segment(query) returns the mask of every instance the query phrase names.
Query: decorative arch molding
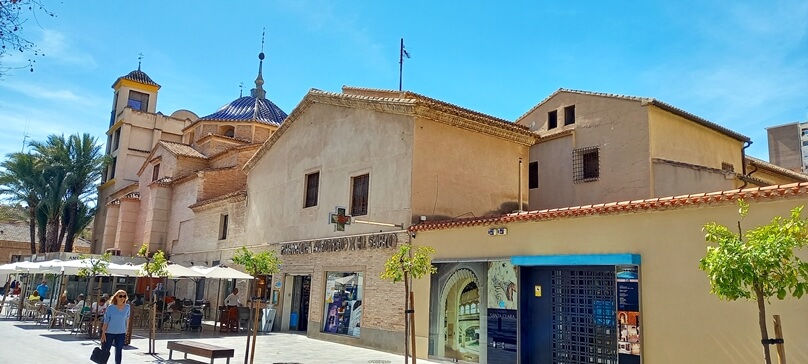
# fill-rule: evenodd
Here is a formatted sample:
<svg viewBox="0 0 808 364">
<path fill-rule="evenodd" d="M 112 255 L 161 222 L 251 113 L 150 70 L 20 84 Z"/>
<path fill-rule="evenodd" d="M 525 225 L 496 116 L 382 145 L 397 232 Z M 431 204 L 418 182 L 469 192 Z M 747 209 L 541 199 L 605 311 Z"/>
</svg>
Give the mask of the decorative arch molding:
<svg viewBox="0 0 808 364">
<path fill-rule="evenodd" d="M 479 279 L 472 269 L 464 267 L 457 269 L 451 274 L 442 287 L 439 301 L 439 310 L 437 313 L 441 327 L 443 326 L 444 314 L 446 310 L 446 301 L 452 288 L 459 282 L 475 282 L 479 289 L 481 283 Z M 436 354 L 439 356 L 444 356 L 446 343 L 447 343 L 442 334 L 439 333 L 436 348 Z M 478 311 L 480 315 L 482 314 Z"/>
</svg>

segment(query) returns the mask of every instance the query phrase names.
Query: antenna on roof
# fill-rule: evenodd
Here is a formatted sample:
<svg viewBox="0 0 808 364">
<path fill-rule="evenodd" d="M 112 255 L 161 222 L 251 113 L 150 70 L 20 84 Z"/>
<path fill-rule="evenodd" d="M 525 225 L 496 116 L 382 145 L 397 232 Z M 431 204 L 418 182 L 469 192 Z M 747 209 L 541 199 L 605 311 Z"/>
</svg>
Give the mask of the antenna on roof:
<svg viewBox="0 0 808 364">
<path fill-rule="evenodd" d="M 141 63 L 144 56 L 141 51 L 138 57 L 138 71 L 142 70 L 141 69 Z"/>
<path fill-rule="evenodd" d="M 243 89 L 244 85 L 243 82 L 241 82 L 239 83 L 240 93 L 240 97 L 243 97 Z"/>
</svg>

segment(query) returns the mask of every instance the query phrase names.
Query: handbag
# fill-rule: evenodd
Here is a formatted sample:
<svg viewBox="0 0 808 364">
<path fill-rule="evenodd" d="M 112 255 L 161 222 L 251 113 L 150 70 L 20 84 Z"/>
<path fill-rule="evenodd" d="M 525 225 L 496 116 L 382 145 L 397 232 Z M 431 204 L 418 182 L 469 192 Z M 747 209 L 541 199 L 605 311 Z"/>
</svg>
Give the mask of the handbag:
<svg viewBox="0 0 808 364">
<path fill-rule="evenodd" d="M 110 351 L 106 351 L 99 347 L 95 347 L 91 355 L 90 360 L 95 363 L 98 364 L 106 364 L 108 360 L 110 355 Z"/>
</svg>

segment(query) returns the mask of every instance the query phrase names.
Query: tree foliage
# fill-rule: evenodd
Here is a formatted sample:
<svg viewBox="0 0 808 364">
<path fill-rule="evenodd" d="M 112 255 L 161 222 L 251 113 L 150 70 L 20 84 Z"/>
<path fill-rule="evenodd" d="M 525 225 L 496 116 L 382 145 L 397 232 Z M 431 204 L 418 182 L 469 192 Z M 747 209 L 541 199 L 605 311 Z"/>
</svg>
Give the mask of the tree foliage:
<svg viewBox="0 0 808 364">
<path fill-rule="evenodd" d="M 413 278 L 418 279 L 427 274 L 435 273 L 437 270 L 431 263 L 431 255 L 436 251 L 432 248 L 427 246 L 414 246 L 410 244 L 402 244 L 397 252 L 392 255 L 385 263 L 385 270 L 381 275 L 381 279 L 390 280 L 394 283 L 404 281 L 407 275 Z"/>
<path fill-rule="evenodd" d="M 109 160 L 102 152 L 96 138 L 86 134 L 71 134 L 68 138 L 63 135 L 50 135 L 45 142 L 31 142 L 32 151 L 25 153 L 10 153 L 0 166 L 0 193 L 8 202 L 24 205 L 28 214 L 32 252 L 36 253 L 35 232 L 39 235 L 39 253 L 61 251 L 64 243 L 64 251 L 71 252 L 76 236 L 89 225 L 95 212 L 95 188 Z"/>
<path fill-rule="evenodd" d="M 273 274 L 280 272 L 280 259 L 276 256 L 274 251 L 264 251 L 256 253 L 249 250 L 245 247 L 241 247 L 236 252 L 236 253 L 232 259 L 234 263 L 243 266 L 247 273 L 254 276 L 258 275 Z"/>
<path fill-rule="evenodd" d="M 50 17 L 55 17 L 56 15 L 45 8 L 41 1 L 37 0 L 0 0 L 0 59 L 10 52 L 18 52 L 22 54 L 29 54 L 28 64 L 20 68 L 29 68 L 33 73 L 33 65 L 37 56 L 45 56 L 29 39 L 22 35 L 31 15 L 36 20 L 38 13 Z M 10 68 L 2 66 L 0 61 L 0 75 L 4 74 Z"/>
<path fill-rule="evenodd" d="M 739 213 L 741 218 L 737 224 L 737 233 L 730 228 L 714 222 L 707 223 L 703 229 L 706 241 L 717 245 L 708 247 L 706 256 L 700 260 L 699 268 L 707 273 L 712 293 L 725 300 L 747 299 L 756 301 L 758 308 L 758 319 L 764 352 L 765 363 L 770 364 L 771 360 L 766 312 L 766 305 L 773 296 L 781 300 L 789 296 L 800 298 L 808 291 L 808 263 L 802 261 L 796 253 L 808 246 L 808 220 L 801 218 L 802 206 L 792 209 L 788 217 L 774 217 L 770 223 L 743 232 L 741 221 L 748 215 L 749 206 L 744 200 L 739 200 Z"/>
<path fill-rule="evenodd" d="M 755 289 L 759 288 L 765 297 L 776 297 L 781 300 L 790 295 L 800 299 L 808 289 L 808 263 L 802 261 L 794 252 L 808 246 L 808 220 L 801 218 L 802 206 L 791 209 L 789 218 L 774 217 L 769 224 L 760 226 L 745 232 L 734 232 L 728 227 L 712 222 L 704 225 L 705 241 L 718 245 L 708 247 L 706 256 L 700 261 L 700 269 L 707 273 L 711 284 L 711 292 L 724 300 L 755 299 Z M 743 219 L 748 213 L 749 205 L 740 200 L 740 214 Z"/>
</svg>

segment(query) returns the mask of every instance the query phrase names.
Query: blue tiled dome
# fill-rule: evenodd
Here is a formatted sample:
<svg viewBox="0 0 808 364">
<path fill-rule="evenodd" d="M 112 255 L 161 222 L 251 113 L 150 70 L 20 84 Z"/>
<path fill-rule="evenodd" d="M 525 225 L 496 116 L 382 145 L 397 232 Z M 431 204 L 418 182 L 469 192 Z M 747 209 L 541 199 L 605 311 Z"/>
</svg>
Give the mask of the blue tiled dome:
<svg viewBox="0 0 808 364">
<path fill-rule="evenodd" d="M 254 121 L 275 126 L 279 126 L 288 115 L 271 101 L 267 99 L 250 96 L 241 97 L 222 107 L 214 113 L 201 118 L 198 120 L 221 121 Z"/>
</svg>

